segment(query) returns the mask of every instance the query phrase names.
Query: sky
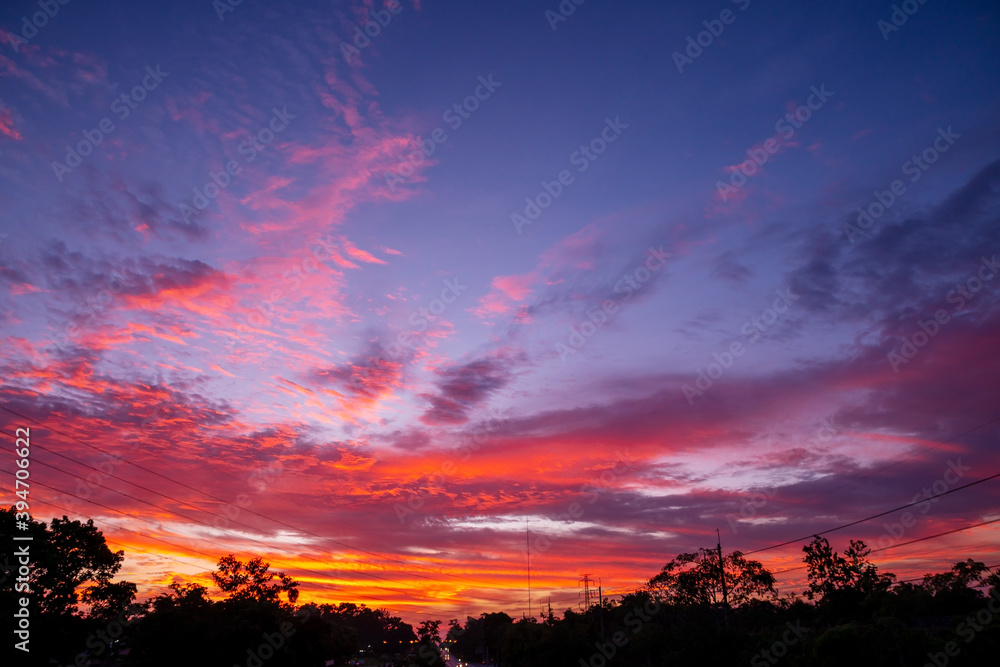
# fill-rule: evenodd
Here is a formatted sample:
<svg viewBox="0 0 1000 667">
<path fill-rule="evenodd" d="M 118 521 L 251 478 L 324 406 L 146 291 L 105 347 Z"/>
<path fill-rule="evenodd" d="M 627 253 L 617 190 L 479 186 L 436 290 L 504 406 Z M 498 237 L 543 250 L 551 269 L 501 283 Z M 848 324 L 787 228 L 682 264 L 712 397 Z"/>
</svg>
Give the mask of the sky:
<svg viewBox="0 0 1000 667">
<path fill-rule="evenodd" d="M 205 582 L 220 555 L 261 556 L 302 583 L 303 601 L 366 603 L 417 620 L 577 606 L 584 573 L 614 596 L 636 589 L 675 555 L 717 545 L 752 554 L 776 573 L 781 594 L 802 593 L 806 536 L 911 503 L 917 505 L 828 535 L 835 549 L 863 538 L 879 567 L 911 579 L 969 557 L 1000 565 L 1000 489 L 996 480 L 925 500 L 999 472 L 1000 208 L 1000 16 L 991 1 L 876 3 L 570 1 L 463 3 L 444 0 L 118 3 L 14 1 L 0 8 L 0 418 L 12 448 L 16 428 L 31 428 L 31 516 L 92 519 L 127 557 L 121 573 L 149 597 L 174 582 Z M 13 453 L 0 466 L 13 493 Z"/>
</svg>

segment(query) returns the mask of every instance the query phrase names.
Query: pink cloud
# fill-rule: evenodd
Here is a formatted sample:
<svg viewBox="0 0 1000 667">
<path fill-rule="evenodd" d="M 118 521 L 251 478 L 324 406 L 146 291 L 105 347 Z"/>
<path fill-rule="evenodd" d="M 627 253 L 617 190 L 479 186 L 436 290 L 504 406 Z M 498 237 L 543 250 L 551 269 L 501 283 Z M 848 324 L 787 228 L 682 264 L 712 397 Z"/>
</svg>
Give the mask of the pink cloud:
<svg viewBox="0 0 1000 667">
<path fill-rule="evenodd" d="M 525 274 L 523 275 L 500 276 L 493 279 L 492 285 L 501 291 L 514 301 L 523 301 L 531 291 L 532 286 L 537 279 L 531 274 Z"/>
<path fill-rule="evenodd" d="M 14 140 L 23 140 L 22 136 L 14 126 L 14 123 L 10 111 L 7 109 L 0 109 L 0 134 L 8 137 Z"/>
<path fill-rule="evenodd" d="M 491 283 L 492 291 L 480 298 L 479 305 L 470 311 L 481 319 L 491 319 L 508 315 L 516 310 L 518 302 L 523 301 L 531 292 L 532 287 L 538 280 L 536 272 L 527 274 L 495 277 Z"/>
<path fill-rule="evenodd" d="M 51 100 L 63 106 L 68 107 L 69 103 L 65 91 L 47 84 L 37 77 L 25 69 L 23 69 L 10 59 L 0 54 L 0 77 L 8 76 L 21 81 L 31 88 L 39 92 Z"/>
<path fill-rule="evenodd" d="M 360 261 L 368 263 L 385 265 L 387 263 L 368 252 L 357 248 L 349 241 L 344 238 L 342 241 L 344 248 L 348 255 Z"/>
<path fill-rule="evenodd" d="M 173 121 L 186 121 L 203 134 L 221 134 L 219 123 L 216 119 L 206 117 L 205 110 L 205 104 L 212 96 L 212 92 L 204 91 L 192 97 L 168 98 L 165 105 L 168 112 Z"/>
</svg>

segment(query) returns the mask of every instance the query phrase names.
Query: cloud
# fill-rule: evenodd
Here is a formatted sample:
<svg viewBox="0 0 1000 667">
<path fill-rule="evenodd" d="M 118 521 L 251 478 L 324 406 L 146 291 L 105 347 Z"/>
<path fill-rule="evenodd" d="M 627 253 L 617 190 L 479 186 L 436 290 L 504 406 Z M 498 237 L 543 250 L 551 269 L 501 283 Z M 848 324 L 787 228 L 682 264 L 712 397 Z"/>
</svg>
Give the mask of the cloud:
<svg viewBox="0 0 1000 667">
<path fill-rule="evenodd" d="M 0 54 L 0 77 L 9 77 L 16 81 L 22 82 L 23 84 L 61 106 L 68 107 L 69 103 L 64 87 L 57 82 L 53 85 L 44 82 L 37 76 L 5 56 Z M 47 80 L 52 81 L 52 77 L 48 75 Z"/>
<path fill-rule="evenodd" d="M 120 310 L 136 310 L 162 314 L 165 310 L 178 309 L 207 316 L 215 315 L 218 308 L 229 308 L 234 304 L 228 293 L 232 283 L 227 275 L 199 260 L 150 256 L 130 258 L 90 255 L 78 250 L 71 250 L 64 241 L 51 241 L 39 254 L 38 265 L 44 269 L 43 280 L 46 287 L 59 301 L 75 308 L 82 304 L 99 304 L 99 310 L 105 312 L 112 308 Z"/>
<path fill-rule="evenodd" d="M 405 451 L 412 452 L 426 449 L 432 444 L 432 440 L 428 431 L 416 428 L 412 428 L 405 430 L 397 430 L 378 438 L 390 443 L 392 447 Z"/>
<path fill-rule="evenodd" d="M 745 282 L 755 274 L 752 270 L 739 260 L 739 254 L 734 251 L 727 251 L 715 258 L 714 263 L 713 275 L 727 280 L 737 284 Z"/>
<path fill-rule="evenodd" d="M 0 108 L 0 134 L 16 141 L 20 141 L 24 138 L 16 128 L 10 111 L 10 109 Z"/>
<path fill-rule="evenodd" d="M 501 356 L 495 356 L 473 360 L 466 363 L 437 370 L 436 394 L 426 394 L 422 396 L 431 403 L 431 407 L 420 417 L 420 421 L 427 425 L 462 424 L 469 422 L 469 413 L 493 394 L 508 384 L 513 376 L 512 363 L 516 360 Z"/>
<path fill-rule="evenodd" d="M 311 375 L 311 381 L 324 385 L 334 384 L 338 391 L 337 399 L 341 407 L 338 414 L 352 422 L 361 416 L 369 414 L 403 387 L 404 363 L 390 359 L 379 346 L 371 345 L 365 352 L 356 356 L 352 361 L 340 365 L 315 369 Z"/>
<path fill-rule="evenodd" d="M 494 277 L 491 283 L 492 288 L 489 293 L 480 298 L 480 305 L 471 311 L 478 317 L 485 320 L 509 315 L 518 308 L 518 303 L 522 302 L 530 295 L 533 286 L 539 277 L 534 273 L 521 275 L 501 276 Z"/>
<path fill-rule="evenodd" d="M 802 295 L 802 305 L 811 310 L 856 321 L 891 313 L 899 314 L 911 309 L 922 313 L 930 306 L 941 302 L 956 280 L 973 270 L 983 254 L 990 255 L 1000 248 L 1000 175 L 1000 160 L 982 167 L 942 202 L 925 210 L 908 212 L 896 223 L 887 215 L 876 222 L 865 235 L 850 242 L 842 229 L 814 231 L 801 242 L 800 266 L 789 273 L 788 282 L 794 293 Z M 857 212 L 847 215 L 844 224 L 856 224 Z"/>
</svg>

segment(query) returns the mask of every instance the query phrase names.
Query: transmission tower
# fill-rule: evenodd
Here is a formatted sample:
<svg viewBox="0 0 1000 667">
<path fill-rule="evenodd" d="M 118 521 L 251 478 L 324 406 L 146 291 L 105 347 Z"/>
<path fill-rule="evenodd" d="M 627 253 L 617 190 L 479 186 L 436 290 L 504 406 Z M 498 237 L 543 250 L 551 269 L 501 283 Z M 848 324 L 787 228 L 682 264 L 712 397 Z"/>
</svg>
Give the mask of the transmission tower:
<svg viewBox="0 0 1000 667">
<path fill-rule="evenodd" d="M 583 588 L 582 595 L 582 609 L 585 611 L 589 610 L 591 603 L 591 593 L 590 584 L 594 582 L 589 573 L 581 574 L 581 578 L 579 581 Z"/>
</svg>

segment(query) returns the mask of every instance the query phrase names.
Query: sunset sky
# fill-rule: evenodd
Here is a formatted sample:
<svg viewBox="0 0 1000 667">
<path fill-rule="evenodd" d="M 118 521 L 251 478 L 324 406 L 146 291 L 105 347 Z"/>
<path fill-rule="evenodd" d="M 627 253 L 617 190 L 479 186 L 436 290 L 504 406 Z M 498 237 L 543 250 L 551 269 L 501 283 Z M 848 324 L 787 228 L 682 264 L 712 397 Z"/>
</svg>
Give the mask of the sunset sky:
<svg viewBox="0 0 1000 667">
<path fill-rule="evenodd" d="M 31 427 L 31 515 L 91 518 L 127 557 L 121 573 L 149 597 L 173 582 L 207 581 L 219 555 L 262 556 L 300 581 L 304 600 L 384 606 L 410 620 L 528 612 L 525 523 L 530 523 L 532 609 L 551 598 L 556 613 L 578 602 L 578 580 L 587 572 L 612 595 L 634 590 L 677 554 L 715 545 L 750 552 L 870 516 L 1000 472 L 1000 87 L 1000 16 L 995 2 L 932 0 L 894 18 L 891 2 L 694 2 L 364 0 L 287 2 L 186 0 L 168 3 L 67 2 L 42 22 L 38 1 L 14 0 L 0 8 L 0 393 L 5 498 L 13 498 L 14 430 Z M 1000 481 L 993 480 L 915 507 L 907 528 L 898 512 L 829 535 L 834 548 L 864 538 L 879 566 L 909 579 L 968 557 L 1000 564 L 1000 522 L 897 548 L 900 543 L 1000 518 Z M 801 566 L 803 540 L 753 555 L 775 572 Z M 802 592 L 805 571 L 777 574 L 782 594 Z"/>
</svg>

